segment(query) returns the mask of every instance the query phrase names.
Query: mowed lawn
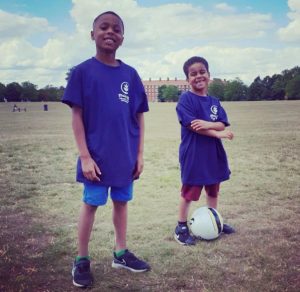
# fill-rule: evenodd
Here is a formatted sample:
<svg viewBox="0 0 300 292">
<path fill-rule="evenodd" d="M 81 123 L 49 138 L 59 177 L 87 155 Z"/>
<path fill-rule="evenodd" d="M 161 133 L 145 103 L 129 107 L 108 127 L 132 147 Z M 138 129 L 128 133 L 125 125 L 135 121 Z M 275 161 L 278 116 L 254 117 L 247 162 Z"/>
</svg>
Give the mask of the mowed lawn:
<svg viewBox="0 0 300 292">
<path fill-rule="evenodd" d="M 150 103 L 150 112 L 146 113 L 145 168 L 140 180 L 135 184 L 134 199 L 129 206 L 128 246 L 134 253 L 151 263 L 152 271 L 141 274 L 134 274 L 127 271 L 111 269 L 111 265 L 114 236 L 111 215 L 111 202 L 98 210 L 90 247 L 95 284 L 91 291 L 300 291 L 300 285 L 300 124 L 299 120 L 300 101 L 283 101 L 263 102 L 242 102 L 222 103 L 228 114 L 235 137 L 233 141 L 224 141 L 232 173 L 230 181 L 222 183 L 218 209 L 225 221 L 233 225 L 237 231 L 235 235 L 223 236 L 212 242 L 200 241 L 193 247 L 182 247 L 173 240 L 173 233 L 176 224 L 180 185 L 178 154 L 180 130 L 177 120 L 174 103 Z M 78 214 L 81 203 L 81 185 L 75 182 L 75 168 L 77 152 L 71 128 L 71 113 L 68 107 L 59 103 L 48 103 L 49 112 L 43 111 L 43 103 L 30 103 L 18 104 L 22 108 L 26 106 L 27 112 L 11 112 L 13 104 L 0 102 L 0 291 L 76 291 L 72 284 L 71 275 L 72 262 L 76 253 L 76 230 Z M 204 193 L 199 202 L 192 205 L 191 211 L 206 204 Z"/>
</svg>

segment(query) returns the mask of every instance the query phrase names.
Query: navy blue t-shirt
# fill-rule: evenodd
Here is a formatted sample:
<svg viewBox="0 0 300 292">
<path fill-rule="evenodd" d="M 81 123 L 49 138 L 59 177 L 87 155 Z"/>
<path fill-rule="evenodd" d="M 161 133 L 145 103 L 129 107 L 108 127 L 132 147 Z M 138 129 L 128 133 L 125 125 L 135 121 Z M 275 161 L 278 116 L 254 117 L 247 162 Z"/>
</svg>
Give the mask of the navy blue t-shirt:
<svg viewBox="0 0 300 292">
<path fill-rule="evenodd" d="M 206 96 L 199 96 L 189 91 L 183 93 L 180 97 L 176 109 L 179 121 L 181 125 L 181 143 L 179 149 L 179 159 L 181 170 L 181 176 L 182 184 L 191 185 L 208 185 L 217 183 L 229 179 L 230 173 L 226 154 L 220 139 L 198 134 L 188 128 L 193 120 L 200 119 L 212 122 L 221 122 L 228 126 L 229 124 L 226 113 L 217 98 Z"/>
<path fill-rule="evenodd" d="M 120 61 L 120 65 L 116 67 L 105 65 L 93 57 L 76 66 L 72 72 L 61 102 L 68 104 L 70 107 L 75 106 L 82 108 L 83 114 L 83 121 L 85 129 L 86 141 L 89 150 L 92 157 L 97 164 L 101 171 L 101 182 L 94 182 L 100 185 L 122 187 L 130 184 L 133 180 L 133 173 L 136 165 L 139 140 L 139 126 L 137 117 L 137 113 L 142 113 L 149 110 L 148 106 L 147 97 L 143 85 L 139 76 L 135 69 Z M 76 177 L 77 181 L 85 183 L 92 183 L 83 176 L 80 159 L 78 159 L 77 166 L 77 173 Z"/>
</svg>

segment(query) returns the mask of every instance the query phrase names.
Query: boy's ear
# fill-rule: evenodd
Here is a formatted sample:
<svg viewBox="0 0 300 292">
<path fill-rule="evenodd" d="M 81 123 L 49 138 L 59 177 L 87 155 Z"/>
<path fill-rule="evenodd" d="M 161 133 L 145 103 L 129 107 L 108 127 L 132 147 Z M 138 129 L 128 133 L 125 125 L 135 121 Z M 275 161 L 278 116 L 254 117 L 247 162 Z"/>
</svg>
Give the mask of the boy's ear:
<svg viewBox="0 0 300 292">
<path fill-rule="evenodd" d="M 91 40 L 95 40 L 94 37 L 94 31 L 92 30 L 90 34 L 91 34 Z"/>
</svg>

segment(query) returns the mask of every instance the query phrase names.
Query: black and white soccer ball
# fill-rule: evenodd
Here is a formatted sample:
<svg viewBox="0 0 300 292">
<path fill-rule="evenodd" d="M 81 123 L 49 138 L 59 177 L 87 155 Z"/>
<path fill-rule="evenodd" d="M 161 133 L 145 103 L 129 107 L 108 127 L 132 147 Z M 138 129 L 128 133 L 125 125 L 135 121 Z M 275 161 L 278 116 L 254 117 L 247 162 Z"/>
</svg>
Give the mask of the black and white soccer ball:
<svg viewBox="0 0 300 292">
<path fill-rule="evenodd" d="M 190 220 L 190 229 L 193 235 L 202 239 L 208 240 L 212 240 L 218 238 L 222 231 L 223 227 L 223 219 L 219 212 L 216 209 L 212 208 L 205 207 L 201 207 L 197 209 L 193 212 L 193 213 Z"/>
</svg>

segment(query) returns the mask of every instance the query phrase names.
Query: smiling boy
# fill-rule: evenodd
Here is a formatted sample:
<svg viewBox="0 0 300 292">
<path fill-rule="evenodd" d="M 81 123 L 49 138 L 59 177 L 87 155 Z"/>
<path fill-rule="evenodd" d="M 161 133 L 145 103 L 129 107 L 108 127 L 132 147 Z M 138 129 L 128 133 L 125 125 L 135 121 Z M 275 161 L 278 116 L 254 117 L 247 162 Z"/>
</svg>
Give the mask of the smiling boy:
<svg viewBox="0 0 300 292">
<path fill-rule="evenodd" d="M 80 287 L 87 287 L 92 285 L 93 279 L 90 268 L 90 260 L 88 246 L 97 208 L 106 204 L 109 192 L 113 203 L 113 221 L 115 232 L 115 249 L 113 255 L 112 268 L 124 268 L 134 272 L 142 272 L 147 271 L 151 268 L 147 263 L 139 259 L 127 249 L 126 239 L 127 223 L 127 202 L 133 198 L 133 180 L 138 178 L 143 169 L 144 127 L 144 112 L 148 111 L 148 104 L 146 94 L 140 78 L 136 70 L 116 58 L 116 51 L 122 45 L 124 37 L 124 25 L 122 20 L 115 12 L 107 11 L 96 17 L 93 23 L 91 38 L 96 44 L 96 55 L 75 67 L 68 82 L 62 101 L 72 108 L 72 125 L 75 139 L 79 153 L 76 178 L 78 182 L 83 183 L 83 202 L 80 213 L 78 228 L 78 254 L 74 262 L 72 272 L 74 285 Z"/>
<path fill-rule="evenodd" d="M 205 188 L 208 207 L 217 208 L 218 197 L 221 182 L 229 179 L 230 175 L 226 154 L 221 141 L 222 138 L 233 139 L 233 133 L 229 130 L 225 129 L 229 124 L 226 113 L 224 109 L 217 98 L 208 95 L 208 86 L 210 79 L 209 66 L 207 61 L 201 57 L 196 56 L 187 60 L 184 64 L 183 69 L 191 89 L 181 95 L 176 108 L 178 119 L 181 125 L 181 142 L 179 152 L 179 157 L 182 183 L 178 217 L 178 223 L 175 229 L 174 239 L 181 245 L 195 245 L 195 239 L 190 235 L 187 220 L 190 205 L 192 201 L 198 201 L 203 188 Z M 231 226 L 224 223 L 223 232 L 229 234 L 235 232 Z"/>
</svg>

